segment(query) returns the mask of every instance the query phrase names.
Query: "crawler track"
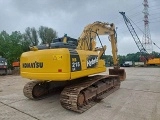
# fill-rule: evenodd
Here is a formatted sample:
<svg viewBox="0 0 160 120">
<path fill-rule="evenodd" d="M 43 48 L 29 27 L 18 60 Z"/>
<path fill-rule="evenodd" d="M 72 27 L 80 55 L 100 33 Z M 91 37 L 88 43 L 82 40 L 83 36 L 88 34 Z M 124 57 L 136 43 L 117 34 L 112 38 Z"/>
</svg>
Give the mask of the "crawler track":
<svg viewBox="0 0 160 120">
<path fill-rule="evenodd" d="M 111 93 L 118 89 L 120 85 L 120 81 L 118 76 L 106 76 L 99 75 L 91 77 L 90 77 L 85 80 L 87 82 L 83 82 L 79 84 L 75 84 L 70 86 L 65 87 L 62 92 L 61 94 L 60 101 L 62 106 L 67 109 L 70 110 L 81 113 L 89 109 L 90 108 L 102 99 L 104 98 Z"/>
<path fill-rule="evenodd" d="M 36 99 L 34 100 L 42 99 L 46 97 L 52 92 L 55 90 L 53 89 L 55 88 L 51 87 L 51 83 L 49 82 L 34 81 L 31 81 L 27 83 L 24 87 L 23 92 L 26 97 L 30 99 Z"/>
<path fill-rule="evenodd" d="M 118 76 L 116 75 L 95 75 L 97 76 L 87 77 L 83 78 L 74 83 L 70 83 L 70 84 L 66 86 L 61 93 L 60 98 L 60 102 L 62 106 L 63 107 L 69 110 L 71 110 L 77 112 L 82 113 L 90 108 L 98 102 L 116 90 L 120 87 L 120 81 Z M 28 82 L 24 87 L 23 91 L 25 96 L 30 99 L 34 99 L 34 100 L 46 98 L 49 94 L 54 92 L 57 91 L 62 90 L 57 87 L 55 88 L 52 83 L 52 82 L 30 81 L 32 82 Z"/>
</svg>

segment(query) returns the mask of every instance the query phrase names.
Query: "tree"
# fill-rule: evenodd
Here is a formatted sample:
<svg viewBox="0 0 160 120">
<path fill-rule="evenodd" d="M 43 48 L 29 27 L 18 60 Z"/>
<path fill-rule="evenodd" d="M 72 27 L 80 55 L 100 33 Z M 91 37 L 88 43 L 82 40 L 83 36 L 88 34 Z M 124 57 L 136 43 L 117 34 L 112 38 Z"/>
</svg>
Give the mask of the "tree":
<svg viewBox="0 0 160 120">
<path fill-rule="evenodd" d="M 9 39 L 10 39 L 9 35 L 6 31 L 2 31 L 0 34 L 0 56 L 4 57 L 5 56 L 8 54 L 9 49 L 7 44 L 9 43 Z"/>
<path fill-rule="evenodd" d="M 119 64 L 122 65 L 125 61 L 126 57 L 124 55 L 122 56 L 123 55 L 118 55 Z"/>
<path fill-rule="evenodd" d="M 16 31 L 11 33 L 11 34 L 10 36 L 7 32 L 3 31 L 0 34 L 0 53 L 2 57 L 6 58 L 8 63 L 8 67 L 11 68 L 12 66 L 12 62 L 17 59 L 19 59 L 20 56 L 23 51 L 21 46 L 21 42 L 22 36 L 20 32 Z"/>
<path fill-rule="evenodd" d="M 51 28 L 46 27 L 43 26 L 39 27 L 39 31 L 38 31 L 40 39 L 41 37 L 42 43 L 43 44 L 49 44 L 49 48 L 50 47 L 50 43 L 51 43 L 53 39 L 57 38 L 57 32 Z"/>
<path fill-rule="evenodd" d="M 103 55 L 102 58 L 105 62 L 105 64 L 111 66 L 113 63 L 113 59 L 111 55 Z"/>
<path fill-rule="evenodd" d="M 27 27 L 25 31 L 25 38 L 30 40 L 33 46 L 39 45 L 38 44 L 39 42 L 37 32 L 35 28 L 33 27 L 34 28 Z"/>
<path fill-rule="evenodd" d="M 160 53 L 153 51 L 152 54 L 155 58 L 160 58 Z"/>
<path fill-rule="evenodd" d="M 29 51 L 30 50 L 29 47 L 30 45 L 31 47 L 32 43 L 31 41 L 25 33 L 23 34 L 22 34 L 21 47 L 22 45 L 23 52 Z"/>
</svg>

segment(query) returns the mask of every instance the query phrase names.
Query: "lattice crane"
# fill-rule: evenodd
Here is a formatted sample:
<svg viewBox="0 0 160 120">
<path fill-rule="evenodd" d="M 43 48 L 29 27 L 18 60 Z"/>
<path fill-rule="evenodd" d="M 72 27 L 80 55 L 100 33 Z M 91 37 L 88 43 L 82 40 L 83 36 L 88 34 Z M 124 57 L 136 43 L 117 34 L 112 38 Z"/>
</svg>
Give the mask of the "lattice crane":
<svg viewBox="0 0 160 120">
<path fill-rule="evenodd" d="M 136 32 L 129 19 L 125 14 L 125 12 L 119 12 L 123 17 L 124 20 L 126 25 L 134 40 L 137 46 L 140 51 L 141 54 L 148 54 L 148 53 L 141 42 Z"/>
</svg>

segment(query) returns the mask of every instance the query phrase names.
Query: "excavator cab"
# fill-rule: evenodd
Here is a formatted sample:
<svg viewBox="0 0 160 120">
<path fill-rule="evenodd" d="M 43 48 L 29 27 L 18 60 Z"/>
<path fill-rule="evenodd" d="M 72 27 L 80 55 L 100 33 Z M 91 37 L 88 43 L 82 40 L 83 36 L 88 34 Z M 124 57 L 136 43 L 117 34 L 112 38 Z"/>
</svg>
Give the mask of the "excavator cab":
<svg viewBox="0 0 160 120">
<path fill-rule="evenodd" d="M 124 69 L 114 68 L 113 69 L 109 69 L 109 75 L 118 75 L 121 81 L 124 81 L 126 78 L 126 73 Z"/>
</svg>

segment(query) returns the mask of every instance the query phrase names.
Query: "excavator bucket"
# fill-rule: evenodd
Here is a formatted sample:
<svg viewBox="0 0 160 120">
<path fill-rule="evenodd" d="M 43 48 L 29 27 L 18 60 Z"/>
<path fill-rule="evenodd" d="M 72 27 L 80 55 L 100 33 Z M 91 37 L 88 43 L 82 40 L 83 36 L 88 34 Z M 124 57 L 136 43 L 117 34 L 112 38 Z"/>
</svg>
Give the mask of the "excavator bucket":
<svg viewBox="0 0 160 120">
<path fill-rule="evenodd" d="M 121 81 L 124 81 L 126 78 L 126 73 L 124 69 L 109 69 L 109 75 L 119 75 Z"/>
</svg>

